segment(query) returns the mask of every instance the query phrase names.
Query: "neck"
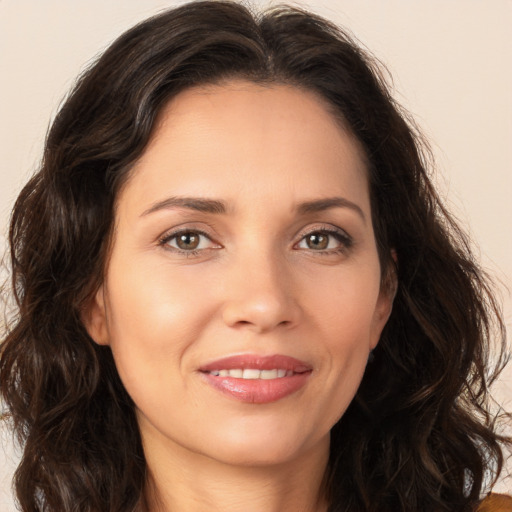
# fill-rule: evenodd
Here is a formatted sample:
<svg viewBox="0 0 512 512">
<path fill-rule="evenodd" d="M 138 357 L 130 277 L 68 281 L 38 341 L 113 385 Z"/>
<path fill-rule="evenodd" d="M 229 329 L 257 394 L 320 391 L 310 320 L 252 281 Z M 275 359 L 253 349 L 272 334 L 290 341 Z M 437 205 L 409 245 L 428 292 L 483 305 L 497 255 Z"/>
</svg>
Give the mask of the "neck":
<svg viewBox="0 0 512 512">
<path fill-rule="evenodd" d="M 184 447 L 174 446 L 170 449 L 162 451 L 162 446 L 157 447 L 145 442 L 144 446 L 148 468 L 148 475 L 145 498 L 146 506 L 144 512 L 167 512 L 181 510 L 196 512 L 207 510 L 213 512 L 237 512 L 241 510 L 253 512 L 326 512 L 328 507 L 325 496 L 324 477 L 327 465 L 329 444 L 328 439 L 294 459 L 276 464 L 254 466 L 226 464 L 198 454 L 190 454 Z"/>
</svg>

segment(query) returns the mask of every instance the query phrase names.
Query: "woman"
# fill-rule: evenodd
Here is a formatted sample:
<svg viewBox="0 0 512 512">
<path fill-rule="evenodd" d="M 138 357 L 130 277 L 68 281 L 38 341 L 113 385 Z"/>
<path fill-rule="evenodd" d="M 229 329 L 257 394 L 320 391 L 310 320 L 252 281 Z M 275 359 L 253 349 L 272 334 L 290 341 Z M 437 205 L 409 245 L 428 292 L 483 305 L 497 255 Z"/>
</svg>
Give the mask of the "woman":
<svg viewBox="0 0 512 512">
<path fill-rule="evenodd" d="M 461 232 L 440 203 L 427 175 L 421 141 L 395 107 L 375 66 L 341 30 L 310 14 L 284 7 L 256 17 L 238 4 L 202 2 L 183 6 L 146 21 L 121 36 L 79 82 L 57 116 L 48 137 L 42 167 L 21 193 L 13 212 L 10 237 L 18 316 L 2 346 L 0 388 L 25 451 L 16 476 L 16 491 L 22 510 L 166 511 L 170 510 L 465 511 L 477 509 L 488 473 L 499 474 L 504 459 L 500 444 L 512 441 L 498 434 L 487 406 L 487 349 L 491 335 L 503 336 L 498 308 Z"/>
</svg>

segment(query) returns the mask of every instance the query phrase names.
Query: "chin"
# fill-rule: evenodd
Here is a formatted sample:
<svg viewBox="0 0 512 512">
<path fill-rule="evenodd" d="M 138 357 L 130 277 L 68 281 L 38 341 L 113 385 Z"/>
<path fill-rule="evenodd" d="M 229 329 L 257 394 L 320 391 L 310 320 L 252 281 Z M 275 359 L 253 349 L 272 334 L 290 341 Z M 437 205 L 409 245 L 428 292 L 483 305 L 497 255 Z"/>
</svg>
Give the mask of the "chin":
<svg viewBox="0 0 512 512">
<path fill-rule="evenodd" d="M 298 460 L 319 444 L 324 443 L 326 452 L 328 452 L 329 442 L 329 432 L 320 437 L 317 431 L 312 435 L 307 435 L 299 425 L 294 428 L 281 422 L 276 425 L 263 424 L 266 422 L 254 422 L 261 424 L 245 425 L 241 427 L 234 427 L 222 431 L 210 445 L 218 448 L 210 455 L 216 459 L 232 465 L 260 467 L 285 464 Z"/>
</svg>

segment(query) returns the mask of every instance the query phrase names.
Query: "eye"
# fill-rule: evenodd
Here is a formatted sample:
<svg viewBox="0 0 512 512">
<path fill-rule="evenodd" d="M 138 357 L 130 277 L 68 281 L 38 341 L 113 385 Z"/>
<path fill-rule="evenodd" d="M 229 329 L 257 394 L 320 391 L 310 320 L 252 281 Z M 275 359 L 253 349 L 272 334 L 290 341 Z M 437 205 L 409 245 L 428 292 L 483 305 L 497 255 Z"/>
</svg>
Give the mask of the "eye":
<svg viewBox="0 0 512 512">
<path fill-rule="evenodd" d="M 330 228 L 325 228 L 309 232 L 304 235 L 298 245 L 298 249 L 304 249 L 311 250 L 315 252 L 326 253 L 336 253 L 344 251 L 352 246 L 352 238 L 343 231 Z"/>
<path fill-rule="evenodd" d="M 174 232 L 164 235 L 158 243 L 168 249 L 179 252 L 191 254 L 196 254 L 202 250 L 221 247 L 219 245 L 214 243 L 206 233 L 196 230 L 187 229 Z"/>
</svg>

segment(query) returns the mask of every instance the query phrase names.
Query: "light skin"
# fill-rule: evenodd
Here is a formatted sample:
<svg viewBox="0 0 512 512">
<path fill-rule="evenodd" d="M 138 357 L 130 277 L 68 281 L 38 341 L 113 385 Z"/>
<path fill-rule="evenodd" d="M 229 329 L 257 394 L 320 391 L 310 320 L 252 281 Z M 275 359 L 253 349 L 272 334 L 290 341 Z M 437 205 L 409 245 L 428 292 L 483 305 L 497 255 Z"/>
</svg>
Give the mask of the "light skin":
<svg viewBox="0 0 512 512">
<path fill-rule="evenodd" d="M 151 141 L 118 197 L 113 245 L 103 284 L 83 319 L 94 341 L 111 347 L 121 379 L 134 401 L 150 475 L 148 498 L 151 511 L 326 511 L 322 482 L 328 457 L 330 429 L 346 410 L 360 383 L 370 352 L 377 344 L 392 307 L 392 292 L 381 286 L 381 272 L 372 223 L 365 159 L 357 143 L 313 93 L 284 85 L 261 86 L 241 80 L 183 91 L 164 108 Z M 223 357 L 247 354 L 265 356 L 280 354 L 307 362 L 311 370 L 302 388 L 282 398 L 266 403 L 247 403 L 220 392 L 210 385 L 199 368 Z"/>
</svg>

